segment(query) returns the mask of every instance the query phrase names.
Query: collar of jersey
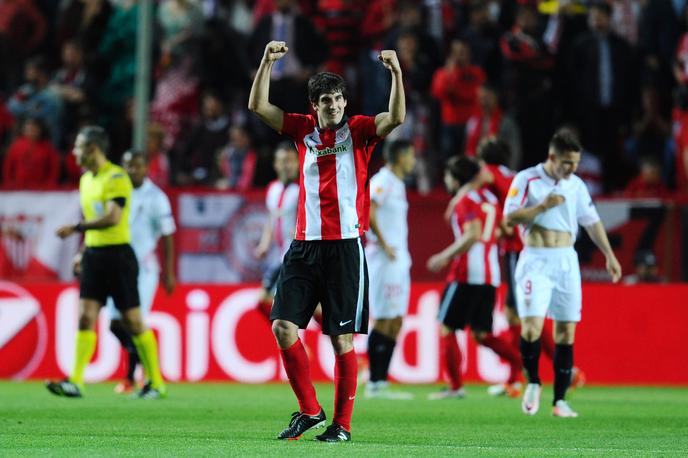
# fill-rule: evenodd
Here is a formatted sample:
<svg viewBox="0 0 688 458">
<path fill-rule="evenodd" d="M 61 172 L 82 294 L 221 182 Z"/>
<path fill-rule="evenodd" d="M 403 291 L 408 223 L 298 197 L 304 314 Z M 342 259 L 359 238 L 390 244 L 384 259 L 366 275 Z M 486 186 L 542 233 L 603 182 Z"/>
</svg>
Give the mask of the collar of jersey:
<svg viewBox="0 0 688 458">
<path fill-rule="evenodd" d="M 544 163 L 541 163 L 537 165 L 537 169 L 538 173 L 543 180 L 545 180 L 549 183 L 554 185 L 558 185 L 558 183 L 564 180 L 557 180 L 549 175 L 544 168 Z"/>
<path fill-rule="evenodd" d="M 109 160 L 105 160 L 107 161 L 95 172 L 93 174 L 94 177 L 98 174 L 105 171 L 110 168 L 110 167 L 112 164 Z"/>
<path fill-rule="evenodd" d="M 340 122 L 333 127 L 329 128 L 322 128 L 318 125 L 317 118 L 316 116 L 316 128 L 318 132 L 321 132 L 327 130 L 332 130 L 336 132 L 338 130 L 348 122 L 348 116 L 345 114 Z"/>
</svg>

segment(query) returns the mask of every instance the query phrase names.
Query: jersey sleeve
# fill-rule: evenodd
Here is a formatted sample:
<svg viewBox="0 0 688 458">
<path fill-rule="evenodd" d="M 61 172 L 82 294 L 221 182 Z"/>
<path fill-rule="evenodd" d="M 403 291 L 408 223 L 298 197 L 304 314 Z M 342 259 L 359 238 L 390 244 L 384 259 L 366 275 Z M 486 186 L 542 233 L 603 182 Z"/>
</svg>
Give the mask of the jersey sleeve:
<svg viewBox="0 0 688 458">
<path fill-rule="evenodd" d="M 577 201 L 576 216 L 578 224 L 585 227 L 596 223 L 601 220 L 594 204 L 587 188 L 584 183 L 580 180 L 577 192 Z"/>
<path fill-rule="evenodd" d="M 164 193 L 160 192 L 157 197 L 155 205 L 155 213 L 156 223 L 162 236 L 167 236 L 176 232 L 176 227 L 170 203 L 168 198 Z"/>
<path fill-rule="evenodd" d="M 283 124 L 281 133 L 289 137 L 297 142 L 301 142 L 303 137 L 312 131 L 314 127 L 314 122 L 312 116 L 294 113 L 289 113 L 285 112 L 283 116 Z"/>
<path fill-rule="evenodd" d="M 381 174 L 376 174 L 371 180 L 370 189 L 371 197 L 371 201 L 375 202 L 375 204 L 379 206 L 383 205 L 387 198 L 389 193 L 389 187 L 388 183 Z"/>
<path fill-rule="evenodd" d="M 509 188 L 504 205 L 504 216 L 508 215 L 524 207 L 527 202 L 527 189 L 528 181 L 526 173 L 518 173 L 514 178 Z"/>
<path fill-rule="evenodd" d="M 363 144 L 366 143 L 377 142 L 383 139 L 377 135 L 375 121 L 375 116 L 368 116 L 358 115 L 351 117 L 349 122 L 350 128 L 354 139 Z"/>
<path fill-rule="evenodd" d="M 460 199 L 455 208 L 458 223 L 461 228 L 466 223 L 475 220 L 476 218 L 480 218 L 480 210 L 478 205 L 468 197 L 463 197 L 465 198 Z"/>
<path fill-rule="evenodd" d="M 116 172 L 107 181 L 104 187 L 103 197 L 106 202 L 111 200 L 120 199 L 125 199 L 127 200 L 131 198 L 131 192 L 132 186 L 129 177 L 123 172 Z"/>
</svg>

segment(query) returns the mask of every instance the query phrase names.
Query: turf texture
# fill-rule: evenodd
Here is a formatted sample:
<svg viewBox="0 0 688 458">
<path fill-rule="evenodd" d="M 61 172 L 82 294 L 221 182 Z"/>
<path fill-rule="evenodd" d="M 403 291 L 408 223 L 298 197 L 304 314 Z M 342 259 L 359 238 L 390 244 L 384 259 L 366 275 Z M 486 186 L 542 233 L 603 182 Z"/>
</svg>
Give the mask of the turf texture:
<svg viewBox="0 0 688 458">
<path fill-rule="evenodd" d="M 169 398 L 158 401 L 138 401 L 114 394 L 112 384 L 89 385 L 84 399 L 64 399 L 51 396 L 40 383 L 0 382 L 0 456 L 166 456 L 371 456 L 375 457 L 432 456 L 512 456 L 533 457 L 556 456 L 688 456 L 688 389 L 670 388 L 586 387 L 570 396 L 571 405 L 582 415 L 576 419 L 553 418 L 550 412 L 551 388 L 544 388 L 542 409 L 535 417 L 526 417 L 520 411 L 520 400 L 488 397 L 483 385 L 469 385 L 467 398 L 462 400 L 427 401 L 426 397 L 436 386 L 402 387 L 416 395 L 413 401 L 365 400 L 361 393 L 356 401 L 351 443 L 325 444 L 314 441 L 315 432 L 309 432 L 299 441 L 279 441 L 273 438 L 286 425 L 296 404 L 288 385 L 188 384 L 171 384 Z M 331 419 L 333 392 L 331 384 L 317 385 L 320 400 Z"/>
</svg>

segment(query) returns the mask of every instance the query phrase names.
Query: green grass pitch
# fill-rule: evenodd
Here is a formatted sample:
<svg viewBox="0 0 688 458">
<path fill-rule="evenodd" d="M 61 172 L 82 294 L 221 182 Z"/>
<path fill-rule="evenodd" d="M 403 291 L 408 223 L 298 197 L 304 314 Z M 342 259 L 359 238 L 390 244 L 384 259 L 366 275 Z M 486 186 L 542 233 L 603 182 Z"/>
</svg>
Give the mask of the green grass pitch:
<svg viewBox="0 0 688 458">
<path fill-rule="evenodd" d="M 90 385 L 84 399 L 61 399 L 49 394 L 40 383 L 1 382 L 0 387 L 0 456 L 264 456 L 366 456 L 370 457 L 437 456 L 514 456 L 531 457 L 554 456 L 688 456 L 688 389 L 674 388 L 585 387 L 571 396 L 571 404 L 582 416 L 577 419 L 552 418 L 549 406 L 551 388 L 544 389 L 542 410 L 533 418 L 520 413 L 520 400 L 488 397 L 482 384 L 468 386 L 468 399 L 426 402 L 426 395 L 437 388 L 432 386 L 405 387 L 417 396 L 414 401 L 392 401 L 357 399 L 352 429 L 353 443 L 325 444 L 312 441 L 315 433 L 309 432 L 299 441 L 279 442 L 274 437 L 287 423 L 296 404 L 288 385 L 188 384 L 171 385 L 169 398 L 159 401 L 135 401 L 113 394 L 113 384 Z M 333 393 L 332 384 L 317 386 L 320 401 L 331 419 Z"/>
</svg>

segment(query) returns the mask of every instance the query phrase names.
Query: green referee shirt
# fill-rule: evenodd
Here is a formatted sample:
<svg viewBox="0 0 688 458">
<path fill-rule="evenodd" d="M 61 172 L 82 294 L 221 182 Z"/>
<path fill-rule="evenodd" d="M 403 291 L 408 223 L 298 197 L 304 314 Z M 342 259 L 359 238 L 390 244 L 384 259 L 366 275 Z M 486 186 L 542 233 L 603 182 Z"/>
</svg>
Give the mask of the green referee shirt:
<svg viewBox="0 0 688 458">
<path fill-rule="evenodd" d="M 85 234 L 85 247 L 97 247 L 126 244 L 130 242 L 129 217 L 130 205 L 133 187 L 130 179 L 124 169 L 108 161 L 95 174 L 90 171 L 83 174 L 80 180 L 80 199 L 82 211 L 86 222 L 100 218 L 104 215 L 108 201 L 122 198 L 125 202 L 120 220 L 116 225 L 102 229 L 87 230 Z"/>
</svg>

